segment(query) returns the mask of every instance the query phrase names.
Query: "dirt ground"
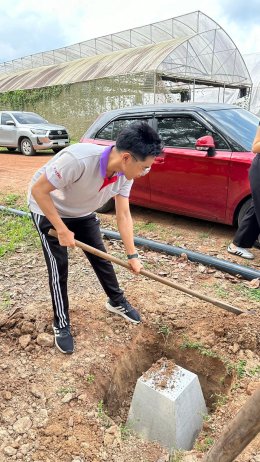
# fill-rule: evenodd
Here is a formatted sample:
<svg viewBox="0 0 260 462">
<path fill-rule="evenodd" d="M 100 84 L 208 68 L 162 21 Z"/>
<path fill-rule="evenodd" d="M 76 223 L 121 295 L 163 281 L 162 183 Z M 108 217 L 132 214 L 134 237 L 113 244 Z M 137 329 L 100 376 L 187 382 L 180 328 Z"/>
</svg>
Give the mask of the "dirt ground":
<svg viewBox="0 0 260 462">
<path fill-rule="evenodd" d="M 108 461 L 131 462 L 154 462 L 202 460 L 203 455 L 259 385 L 260 309 L 257 291 L 258 281 L 249 282 L 202 265 L 189 262 L 185 256 L 173 257 L 140 248 L 140 255 L 146 268 L 179 284 L 234 305 L 246 312 L 238 316 L 164 285 L 133 274 L 120 267 L 115 267 L 119 281 L 131 303 L 139 309 L 143 321 L 141 325 L 134 326 L 106 311 L 104 305 L 106 298 L 89 264 L 79 249 L 70 252 L 69 289 L 72 327 L 76 345 L 75 353 L 67 357 L 54 349 L 51 326 L 52 320 L 51 305 L 44 262 L 40 250 L 32 250 L 27 246 L 1 259 L 0 287 L 2 291 L 0 317 L 0 409 L 0 461 L 37 462 L 91 462 Z M 136 380 L 162 357 L 168 359 L 198 375 L 209 412 L 193 451 L 176 455 L 171 460 L 167 451 L 157 443 L 146 442 L 127 427 L 126 420 Z M 235 231 L 230 227 L 134 207 L 133 215 L 138 235 L 204 252 L 242 264 L 246 262 L 226 254 L 226 246 Z M 5 194 L 12 192 L 24 194 L 32 173 L 49 158 L 46 154 L 30 158 L 19 155 L 0 152 L 0 193 Z M 260 439 L 258 435 L 235 461 L 239 462 L 260 462 Z M 107 251 L 123 259 L 124 253 L 121 242 L 105 240 Z M 113 213 L 101 217 L 103 227 L 116 228 L 115 217 Z M 255 249 L 255 260 L 249 264 L 256 269 L 260 269 L 260 251 Z M 9 293 L 8 304 L 5 297 Z"/>
</svg>

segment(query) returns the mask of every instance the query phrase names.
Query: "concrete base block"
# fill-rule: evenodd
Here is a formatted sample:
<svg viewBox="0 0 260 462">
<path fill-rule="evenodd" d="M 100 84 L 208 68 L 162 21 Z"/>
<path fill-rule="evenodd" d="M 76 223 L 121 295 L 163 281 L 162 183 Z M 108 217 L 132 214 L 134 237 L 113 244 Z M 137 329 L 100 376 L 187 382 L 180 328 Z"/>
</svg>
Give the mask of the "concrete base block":
<svg viewBox="0 0 260 462">
<path fill-rule="evenodd" d="M 146 440 L 159 442 L 170 451 L 174 449 L 190 450 L 192 447 L 196 438 L 202 427 L 203 421 L 203 416 L 208 413 L 197 375 L 176 365 L 171 361 L 165 359 L 161 359 L 138 380 L 135 389 L 128 417 L 127 424 L 135 431 Z"/>
</svg>

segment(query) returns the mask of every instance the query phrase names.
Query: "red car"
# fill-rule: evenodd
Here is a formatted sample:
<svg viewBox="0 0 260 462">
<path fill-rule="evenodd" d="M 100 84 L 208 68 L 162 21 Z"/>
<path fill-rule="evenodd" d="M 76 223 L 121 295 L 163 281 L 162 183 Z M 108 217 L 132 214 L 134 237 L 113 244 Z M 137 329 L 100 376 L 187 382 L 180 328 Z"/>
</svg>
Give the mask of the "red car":
<svg viewBox="0 0 260 462">
<path fill-rule="evenodd" d="M 236 106 L 221 104 L 182 104 L 173 104 L 138 106 L 115 110 L 104 113 L 92 124 L 82 138 L 81 142 L 94 143 L 106 146 L 114 143 L 119 131 L 129 123 L 142 120 L 148 123 L 157 130 L 163 141 L 164 145 L 162 156 L 156 158 L 149 174 L 134 181 L 130 199 L 131 203 L 155 209 L 228 224 L 239 222 L 250 204 L 251 197 L 248 173 L 254 155 L 251 151 L 252 144 L 260 119 L 248 111 Z M 100 211 L 108 211 L 114 203 L 110 201 Z"/>
</svg>

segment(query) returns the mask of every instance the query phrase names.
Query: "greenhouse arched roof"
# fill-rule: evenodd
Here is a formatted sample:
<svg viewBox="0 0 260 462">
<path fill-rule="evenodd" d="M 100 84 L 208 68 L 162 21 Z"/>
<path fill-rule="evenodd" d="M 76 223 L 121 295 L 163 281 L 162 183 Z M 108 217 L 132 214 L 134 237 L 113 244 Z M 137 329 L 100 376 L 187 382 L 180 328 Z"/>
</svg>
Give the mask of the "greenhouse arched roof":
<svg viewBox="0 0 260 462">
<path fill-rule="evenodd" d="M 214 85 L 239 88 L 251 85 L 251 79 L 244 61 L 239 51 L 227 33 L 212 19 L 198 11 L 152 24 L 98 38 L 67 47 L 47 52 L 40 53 L 6 63 L 0 64 L 0 92 L 12 91 L 19 89 L 31 89 L 62 84 L 66 84 L 122 75 L 131 75 L 154 72 L 169 80 L 195 81 L 205 85 Z"/>
</svg>

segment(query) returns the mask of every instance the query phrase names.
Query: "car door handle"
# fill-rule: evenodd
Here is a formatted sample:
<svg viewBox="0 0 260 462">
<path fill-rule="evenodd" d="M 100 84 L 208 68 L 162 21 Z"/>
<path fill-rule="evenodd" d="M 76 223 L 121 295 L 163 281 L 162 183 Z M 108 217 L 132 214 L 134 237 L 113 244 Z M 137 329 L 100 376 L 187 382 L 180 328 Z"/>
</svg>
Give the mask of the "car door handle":
<svg viewBox="0 0 260 462">
<path fill-rule="evenodd" d="M 155 164 L 163 164 L 165 160 L 164 158 L 158 157 L 159 158 L 155 158 L 154 163 Z"/>
</svg>

